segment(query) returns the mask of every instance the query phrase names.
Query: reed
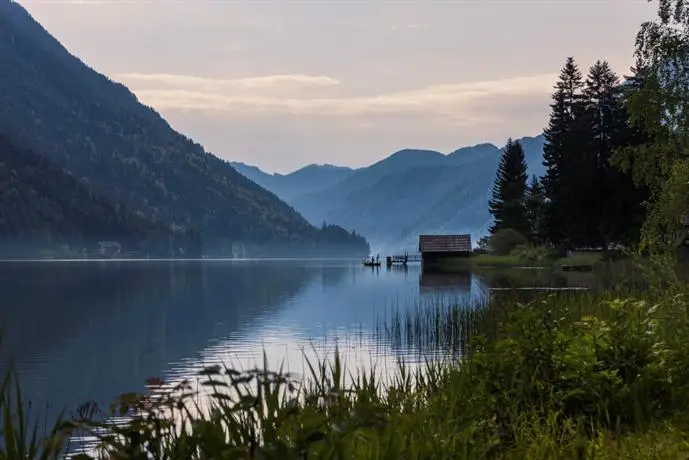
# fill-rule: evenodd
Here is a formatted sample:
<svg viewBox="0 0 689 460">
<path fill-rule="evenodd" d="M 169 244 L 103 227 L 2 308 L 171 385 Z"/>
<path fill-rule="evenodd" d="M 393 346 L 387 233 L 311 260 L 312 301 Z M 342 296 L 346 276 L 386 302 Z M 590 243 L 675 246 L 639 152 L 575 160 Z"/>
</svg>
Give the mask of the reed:
<svg viewBox="0 0 689 460">
<path fill-rule="evenodd" d="M 376 342 L 389 344 L 393 349 L 402 350 L 409 356 L 415 354 L 422 357 L 449 357 L 460 358 L 473 337 L 486 331 L 489 326 L 491 310 L 486 301 L 477 303 L 466 300 L 447 301 L 437 300 L 416 303 L 411 310 L 392 309 L 384 318 L 378 318 L 374 328 L 374 334 Z"/>
</svg>

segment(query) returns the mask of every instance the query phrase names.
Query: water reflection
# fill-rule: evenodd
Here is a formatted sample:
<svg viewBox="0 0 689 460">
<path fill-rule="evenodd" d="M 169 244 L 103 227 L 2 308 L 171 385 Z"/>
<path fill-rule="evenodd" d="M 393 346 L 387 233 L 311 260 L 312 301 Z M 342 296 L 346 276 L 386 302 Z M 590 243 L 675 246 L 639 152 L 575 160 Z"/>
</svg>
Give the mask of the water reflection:
<svg viewBox="0 0 689 460">
<path fill-rule="evenodd" d="M 446 292 L 455 292 L 468 293 L 472 285 L 472 273 L 469 271 L 460 271 L 447 274 L 428 272 L 422 272 L 419 280 L 420 292 L 424 294 Z"/>
<path fill-rule="evenodd" d="M 10 264 L 0 265 L 0 288 L 4 293 L 0 317 L 5 326 L 2 367 L 6 367 L 10 355 L 15 362 L 24 386 L 25 395 L 41 406 L 48 401 L 55 407 L 72 407 L 86 400 L 107 403 L 123 391 L 142 390 L 145 378 L 158 374 L 170 363 L 188 358 L 214 341 L 258 325 L 269 318 L 310 284 L 317 272 L 296 264 L 288 270 L 278 264 L 253 264 L 171 263 L 152 263 Z"/>
<path fill-rule="evenodd" d="M 50 400 L 52 413 L 91 400 L 105 405 L 125 391 L 143 391 L 146 377 L 186 378 L 206 364 L 223 362 L 247 368 L 261 362 L 264 349 L 270 365 L 276 368 L 283 360 L 292 372 L 303 373 L 303 352 L 315 348 L 322 357 L 331 356 L 337 345 L 350 369 L 377 366 L 382 373 L 400 357 L 420 363 L 431 350 L 429 343 L 381 339 L 374 331 L 394 313 L 404 317 L 448 300 L 471 305 L 485 298 L 487 286 L 509 283 L 496 272 L 491 274 L 463 272 L 450 275 L 421 273 L 419 265 L 386 269 L 363 267 L 359 261 L 206 261 L 151 262 L 147 261 L 48 263 L 0 263 L 0 289 L 3 293 L 0 309 L 0 324 L 5 325 L 3 346 L 0 352 L 0 371 L 7 370 L 10 355 L 16 363 L 25 396 L 41 407 Z"/>
<path fill-rule="evenodd" d="M 595 274 L 588 272 L 565 272 L 555 269 L 531 268 L 519 268 L 517 269 L 500 269 L 480 270 L 475 276 L 480 277 L 483 283 L 493 289 L 510 289 L 531 288 L 535 287 L 559 289 L 589 287 L 599 287 L 600 283 Z"/>
</svg>

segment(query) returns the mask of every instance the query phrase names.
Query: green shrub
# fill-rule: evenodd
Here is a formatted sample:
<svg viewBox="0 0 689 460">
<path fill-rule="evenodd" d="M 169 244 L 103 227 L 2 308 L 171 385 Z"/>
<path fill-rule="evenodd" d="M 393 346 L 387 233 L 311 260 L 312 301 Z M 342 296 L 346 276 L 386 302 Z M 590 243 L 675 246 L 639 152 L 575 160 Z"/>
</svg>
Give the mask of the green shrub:
<svg viewBox="0 0 689 460">
<path fill-rule="evenodd" d="M 509 255 L 518 259 L 523 260 L 527 260 L 533 262 L 541 262 L 553 259 L 553 255 L 548 248 L 539 246 L 539 247 L 530 246 L 526 245 L 520 245 L 511 251 Z"/>
<path fill-rule="evenodd" d="M 491 251 L 497 255 L 507 255 L 518 246 L 523 245 L 527 245 L 528 241 L 526 237 L 520 233 L 512 229 L 502 229 L 495 233 L 489 240 L 489 247 Z"/>
</svg>

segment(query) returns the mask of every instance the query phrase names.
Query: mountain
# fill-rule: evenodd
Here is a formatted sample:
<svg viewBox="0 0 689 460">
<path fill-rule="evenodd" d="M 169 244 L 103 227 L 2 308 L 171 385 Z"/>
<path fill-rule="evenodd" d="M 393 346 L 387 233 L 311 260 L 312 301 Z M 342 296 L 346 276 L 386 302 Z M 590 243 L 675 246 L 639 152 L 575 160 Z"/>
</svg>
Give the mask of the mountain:
<svg viewBox="0 0 689 460">
<path fill-rule="evenodd" d="M 240 162 L 229 163 L 240 173 L 262 187 L 274 193 L 282 199 L 288 202 L 299 196 L 314 193 L 333 185 L 342 180 L 354 172 L 352 168 L 330 165 L 323 165 L 311 164 L 286 175 L 266 173 L 255 166 L 251 166 Z"/>
<path fill-rule="evenodd" d="M 486 232 L 491 219 L 488 209 L 488 202 L 502 149 L 492 144 L 485 143 L 458 149 L 448 154 L 430 150 L 404 149 L 370 166 L 352 171 L 332 185 L 319 186 L 310 192 L 299 194 L 293 188 L 286 192 L 287 182 L 280 182 L 284 176 L 271 176 L 273 190 L 313 223 L 326 222 L 357 229 L 377 248 L 393 250 L 414 249 L 420 232 L 469 232 L 475 241 Z M 542 164 L 543 135 L 518 139 L 523 145 L 530 174 L 542 175 L 544 171 Z"/>
<path fill-rule="evenodd" d="M 151 108 L 141 104 L 127 88 L 94 71 L 70 53 L 14 1 L 0 0 L 0 55 L 3 61 L 0 76 L 0 130 L 13 136 L 19 144 L 41 153 L 56 165 L 89 185 L 93 191 L 152 221 L 198 233 L 204 246 L 204 252 L 219 255 L 239 254 L 246 255 L 360 255 L 368 252 L 368 243 L 358 235 L 331 227 L 316 228 L 276 196 L 240 174 L 228 163 L 205 151 L 202 146 L 172 129 L 164 119 Z"/>
<path fill-rule="evenodd" d="M 117 241 L 129 251 L 138 251 L 144 254 L 170 255 L 170 238 L 178 242 L 171 247 L 191 246 L 193 239 L 190 235 L 175 234 L 166 227 L 153 224 L 142 217 L 126 211 L 93 192 L 87 184 L 79 181 L 66 171 L 57 167 L 49 160 L 33 151 L 24 149 L 15 144 L 8 136 L 0 134 L 0 242 L 0 254 L 4 257 L 37 256 L 46 250 L 54 250 L 59 246 L 67 246 L 62 255 L 78 255 L 84 250 L 93 253 L 99 241 Z"/>
</svg>

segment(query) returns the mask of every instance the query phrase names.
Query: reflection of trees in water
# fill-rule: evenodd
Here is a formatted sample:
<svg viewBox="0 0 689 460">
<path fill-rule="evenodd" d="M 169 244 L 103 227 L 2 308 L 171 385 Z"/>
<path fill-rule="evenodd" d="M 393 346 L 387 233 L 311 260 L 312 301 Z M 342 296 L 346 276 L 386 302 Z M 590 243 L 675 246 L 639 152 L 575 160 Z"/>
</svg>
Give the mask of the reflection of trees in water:
<svg viewBox="0 0 689 460">
<path fill-rule="evenodd" d="M 6 325 L 4 363 L 11 352 L 21 372 L 27 375 L 24 387 L 29 398 L 49 399 L 60 407 L 82 403 L 86 398 L 106 403 L 124 391 L 143 388 L 144 379 L 161 373 L 171 363 L 194 356 L 214 339 L 227 337 L 267 314 L 276 313 L 287 300 L 302 291 L 320 270 L 311 267 L 265 262 L 247 263 L 183 262 L 36 264 L 0 266 L 0 289 L 4 293 L 0 312 Z M 30 375 L 31 369 L 40 369 L 40 378 Z"/>
<path fill-rule="evenodd" d="M 596 272 L 564 272 L 558 269 L 484 269 L 478 271 L 475 275 L 480 278 L 489 288 L 509 289 L 510 288 L 528 288 L 532 287 L 541 288 L 579 288 L 583 287 L 587 288 L 596 289 L 604 287 L 608 284 L 601 274 Z"/>
<path fill-rule="evenodd" d="M 138 273 L 134 271 L 114 271 L 107 268 L 105 263 L 91 262 L 87 263 L 0 263 L 0 291 L 4 294 L 0 306 L 0 321 L 4 330 L 2 351 L 5 355 L 11 351 L 14 359 L 21 361 L 23 356 L 55 347 L 65 338 L 74 336 L 88 326 L 90 317 L 112 314 L 110 305 L 123 295 L 136 296 L 145 290 L 149 280 L 148 273 Z M 111 276 L 104 276 L 105 271 L 111 271 Z"/>
<path fill-rule="evenodd" d="M 489 270 L 482 270 L 477 274 L 489 288 L 514 288 L 537 287 L 555 287 L 560 288 L 568 286 L 568 279 L 560 273 L 553 270 L 543 269 L 491 269 Z"/>
</svg>

